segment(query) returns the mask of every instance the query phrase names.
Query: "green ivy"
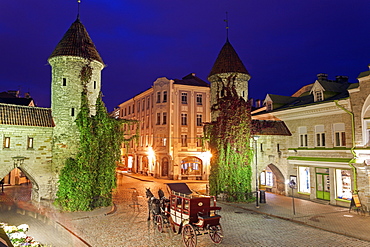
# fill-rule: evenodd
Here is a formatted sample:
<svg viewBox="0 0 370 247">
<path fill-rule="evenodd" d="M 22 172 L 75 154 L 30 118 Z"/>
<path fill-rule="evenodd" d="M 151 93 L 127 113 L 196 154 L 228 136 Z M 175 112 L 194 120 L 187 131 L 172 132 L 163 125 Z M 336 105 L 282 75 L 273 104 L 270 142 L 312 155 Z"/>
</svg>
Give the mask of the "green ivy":
<svg viewBox="0 0 370 247">
<path fill-rule="evenodd" d="M 116 163 L 120 161 L 121 144 L 125 141 L 123 127 L 124 124 L 131 124 L 131 120 L 118 120 L 110 117 L 102 100 L 101 93 L 97 99 L 96 104 L 96 112 L 95 116 L 91 116 L 88 104 L 86 86 L 87 82 L 91 80 L 91 66 L 85 66 L 81 71 L 81 81 L 85 88 L 82 93 L 81 102 L 81 109 L 76 119 L 76 123 L 79 131 L 80 139 L 79 151 L 75 157 L 67 159 L 60 173 L 56 204 L 66 211 L 89 211 L 101 207 L 112 205 L 112 194 L 113 190 L 116 186 L 116 180 L 115 173 Z M 138 138 L 135 134 L 132 138 Z"/>
<path fill-rule="evenodd" d="M 250 164 L 253 153 L 250 145 L 251 127 L 251 120 L 249 103 L 237 95 L 235 88 L 232 82 L 233 78 L 230 77 L 227 85 L 222 88 L 226 96 L 219 98 L 217 104 L 212 107 L 212 111 L 218 114 L 217 120 L 209 124 L 205 127 L 205 133 L 209 143 L 212 154 L 211 163 L 211 168 L 209 182 L 211 195 L 218 195 L 221 193 L 227 193 L 229 201 L 244 201 L 249 199 L 245 196 L 251 194 L 252 171 Z"/>
</svg>

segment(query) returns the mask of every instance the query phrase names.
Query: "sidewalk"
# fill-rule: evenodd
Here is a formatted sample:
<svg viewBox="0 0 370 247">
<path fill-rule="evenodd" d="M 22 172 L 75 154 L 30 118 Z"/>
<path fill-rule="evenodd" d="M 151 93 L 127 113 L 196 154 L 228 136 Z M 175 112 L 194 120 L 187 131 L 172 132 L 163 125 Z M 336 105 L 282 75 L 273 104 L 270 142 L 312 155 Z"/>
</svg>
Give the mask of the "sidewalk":
<svg viewBox="0 0 370 247">
<path fill-rule="evenodd" d="M 218 203 L 221 207 L 223 204 L 235 207 L 235 212 L 245 210 L 291 221 L 331 232 L 364 240 L 370 241 L 370 216 L 362 216 L 354 212 L 349 212 L 348 208 L 326 205 L 321 204 L 306 200 L 294 198 L 295 210 L 295 214 L 293 214 L 293 198 L 270 193 L 266 193 L 266 203 L 262 204 L 257 209 L 255 202 L 251 203 L 232 203 L 220 201 Z M 42 204 L 28 203 L 30 192 L 20 194 L 16 186 L 12 188 L 8 187 L 6 189 L 7 193 L 0 195 L 0 206 L 5 207 L 15 204 L 18 208 L 18 214 L 27 215 L 41 219 L 45 222 L 54 222 L 54 227 L 69 234 L 71 239 L 65 240 L 74 243 L 73 245 L 62 245 L 65 246 L 91 246 L 72 232 L 68 232 L 69 225 L 80 219 L 103 216 L 110 213 L 114 209 L 110 207 L 99 209 L 92 212 L 62 213 L 58 212 L 52 205 Z M 157 183 L 168 183 L 183 182 L 188 183 L 190 188 L 200 192 L 205 193 L 207 181 L 187 180 L 178 181 L 174 180 L 158 179 L 146 176 L 133 174 L 122 174 L 142 181 Z M 0 222 L 2 218 L 4 211 L 1 211 Z M 50 233 L 50 242 L 54 238 Z M 18 195 L 17 200 L 13 200 L 15 195 Z M 38 236 L 34 236 L 36 240 Z"/>
</svg>

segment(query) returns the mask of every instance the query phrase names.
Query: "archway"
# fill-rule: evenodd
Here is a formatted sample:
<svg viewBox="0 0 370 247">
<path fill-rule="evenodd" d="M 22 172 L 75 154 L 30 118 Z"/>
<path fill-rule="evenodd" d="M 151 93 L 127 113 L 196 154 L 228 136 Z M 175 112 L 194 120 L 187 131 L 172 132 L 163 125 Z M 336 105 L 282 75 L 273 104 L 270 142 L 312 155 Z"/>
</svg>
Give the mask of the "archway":
<svg viewBox="0 0 370 247">
<path fill-rule="evenodd" d="M 202 160 L 196 157 L 192 156 L 188 156 L 181 161 L 181 176 L 184 177 L 194 177 L 201 176 L 202 174 L 203 165 Z"/>
<path fill-rule="evenodd" d="M 285 181 L 284 176 L 281 172 L 278 167 L 277 167 L 273 164 L 269 164 L 262 172 L 260 175 L 260 182 L 261 188 L 266 190 L 267 191 L 278 194 L 285 195 Z"/>
</svg>

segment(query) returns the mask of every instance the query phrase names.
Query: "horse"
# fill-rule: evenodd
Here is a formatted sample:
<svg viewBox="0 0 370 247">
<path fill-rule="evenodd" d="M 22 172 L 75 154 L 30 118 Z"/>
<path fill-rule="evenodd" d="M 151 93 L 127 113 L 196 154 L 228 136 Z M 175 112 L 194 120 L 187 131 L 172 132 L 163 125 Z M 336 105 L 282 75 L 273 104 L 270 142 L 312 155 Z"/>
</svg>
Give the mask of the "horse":
<svg viewBox="0 0 370 247">
<path fill-rule="evenodd" d="M 156 215 L 160 213 L 160 200 L 156 198 L 150 190 L 150 188 L 146 188 L 146 198 L 148 198 L 148 222 L 151 218 L 151 212 L 154 215 Z"/>
</svg>

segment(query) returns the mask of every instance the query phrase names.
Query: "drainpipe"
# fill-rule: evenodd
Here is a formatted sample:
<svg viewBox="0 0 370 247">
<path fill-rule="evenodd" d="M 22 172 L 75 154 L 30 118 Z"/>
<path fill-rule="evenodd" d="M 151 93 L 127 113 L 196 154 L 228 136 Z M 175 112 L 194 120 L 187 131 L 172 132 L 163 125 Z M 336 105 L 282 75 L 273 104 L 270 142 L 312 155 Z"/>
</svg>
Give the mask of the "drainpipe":
<svg viewBox="0 0 370 247">
<path fill-rule="evenodd" d="M 355 131 L 354 118 L 354 114 L 345 108 L 343 106 L 339 105 L 338 100 L 334 100 L 336 106 L 343 110 L 351 116 L 351 126 L 352 132 L 351 130 L 352 136 L 352 143 L 351 152 L 353 156 L 353 157 L 349 162 L 349 166 L 352 168 L 354 180 L 354 194 L 358 194 L 357 179 L 357 173 L 356 169 L 353 164 L 356 160 L 356 153 L 354 152 L 355 146 Z"/>
</svg>

